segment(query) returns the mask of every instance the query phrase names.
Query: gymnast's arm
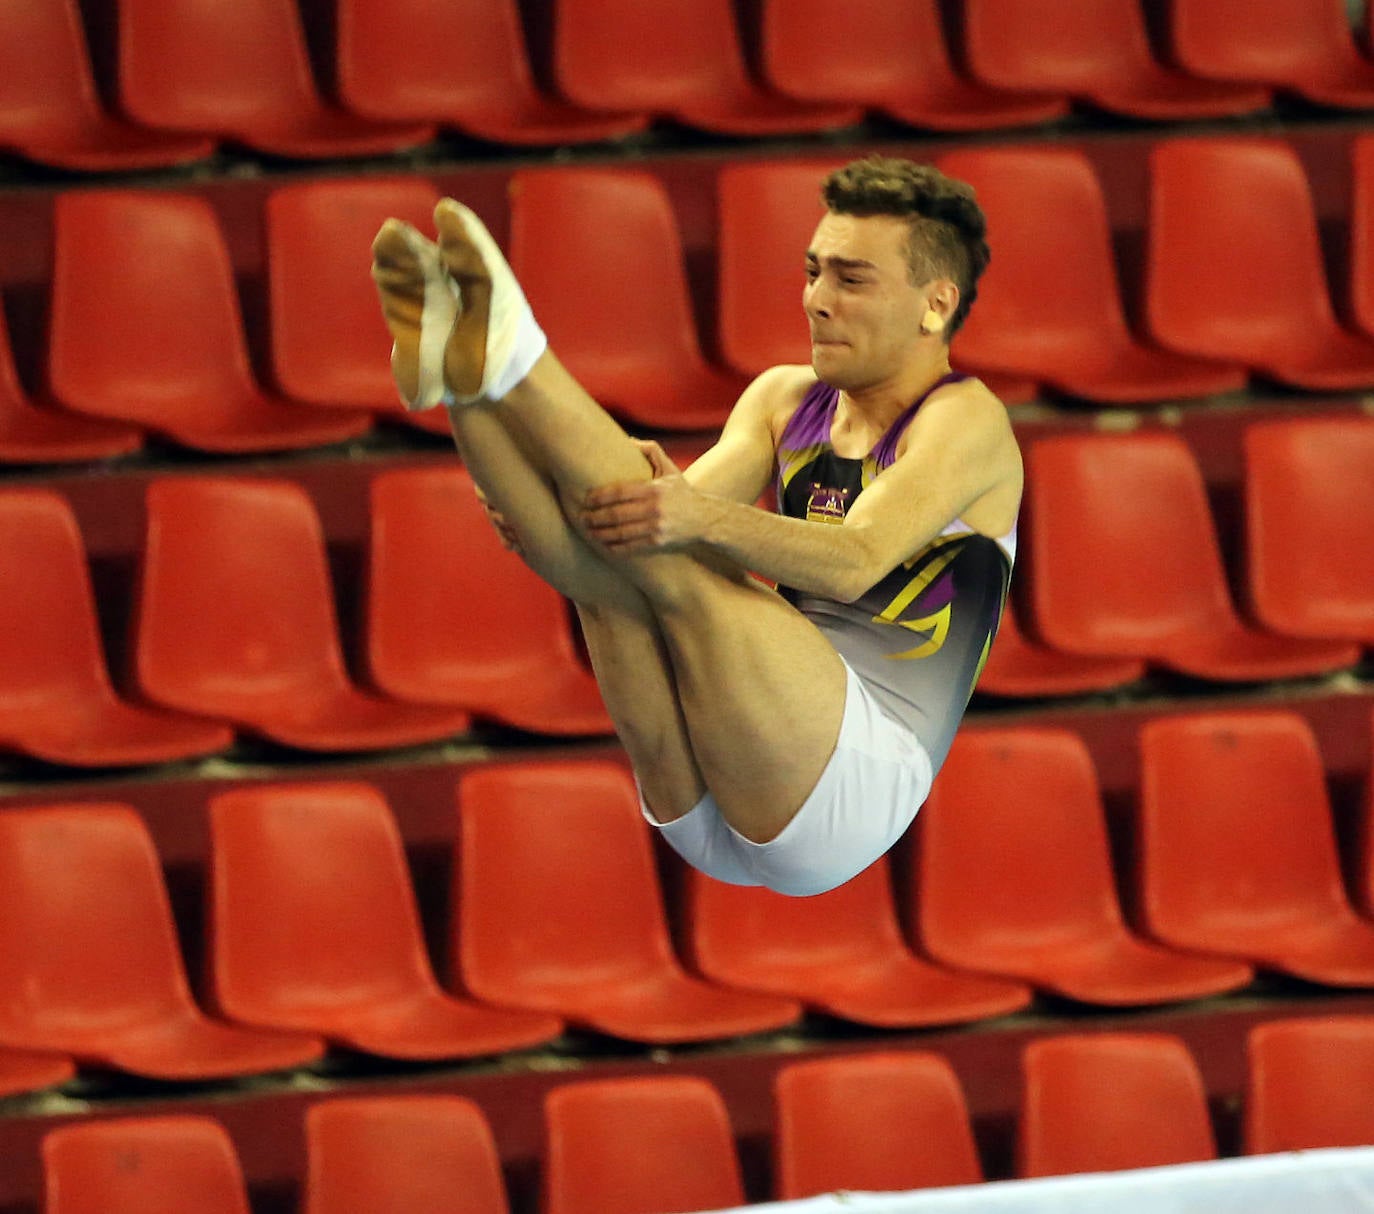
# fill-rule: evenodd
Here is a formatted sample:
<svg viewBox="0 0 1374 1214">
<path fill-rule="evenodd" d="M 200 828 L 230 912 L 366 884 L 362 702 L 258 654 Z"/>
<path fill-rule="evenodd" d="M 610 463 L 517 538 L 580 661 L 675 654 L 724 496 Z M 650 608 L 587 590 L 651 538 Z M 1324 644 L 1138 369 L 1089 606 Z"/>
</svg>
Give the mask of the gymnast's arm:
<svg viewBox="0 0 1374 1214">
<path fill-rule="evenodd" d="M 663 477 L 643 484 L 606 486 L 588 496 L 585 520 L 589 533 L 613 552 L 666 551 L 703 543 L 764 577 L 807 592 L 846 602 L 854 600 L 894 567 L 916 553 L 975 502 L 1020 473 L 1020 460 L 1003 405 L 979 383 L 969 380 L 932 396 L 909 427 L 904 452 L 865 489 L 841 526 L 823 525 L 784 517 L 699 492 L 683 478 Z"/>
</svg>

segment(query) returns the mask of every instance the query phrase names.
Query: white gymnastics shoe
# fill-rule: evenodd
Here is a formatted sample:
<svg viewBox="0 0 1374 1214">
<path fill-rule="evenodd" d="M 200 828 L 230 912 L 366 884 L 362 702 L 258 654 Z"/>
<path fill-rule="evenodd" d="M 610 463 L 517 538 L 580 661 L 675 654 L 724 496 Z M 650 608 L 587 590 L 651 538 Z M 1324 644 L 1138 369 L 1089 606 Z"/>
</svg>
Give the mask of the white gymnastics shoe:
<svg viewBox="0 0 1374 1214">
<path fill-rule="evenodd" d="M 417 411 L 440 405 L 467 404 L 482 399 L 499 400 L 524 378 L 547 347 L 547 339 L 532 315 L 530 307 L 503 254 L 481 220 L 469 208 L 451 199 L 444 199 L 436 210 L 436 224 L 443 223 L 449 242 L 457 238 L 453 222 L 455 218 L 492 284 L 481 382 L 474 394 L 458 396 L 445 381 L 445 354 L 454 326 L 462 314 L 462 290 L 444 263 L 440 247 L 407 225 L 402 230 L 424 276 L 424 297 L 418 355 L 418 385 L 415 399 L 406 401 L 407 408 Z"/>
</svg>

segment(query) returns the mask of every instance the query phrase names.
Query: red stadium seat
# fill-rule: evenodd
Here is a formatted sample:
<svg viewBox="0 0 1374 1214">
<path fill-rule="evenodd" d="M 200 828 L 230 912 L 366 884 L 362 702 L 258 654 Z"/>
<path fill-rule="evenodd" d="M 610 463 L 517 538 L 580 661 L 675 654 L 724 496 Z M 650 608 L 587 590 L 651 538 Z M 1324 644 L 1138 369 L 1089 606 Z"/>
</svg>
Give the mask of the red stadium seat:
<svg viewBox="0 0 1374 1214">
<path fill-rule="evenodd" d="M 1104 404 L 1136 404 L 1240 390 L 1248 380 L 1244 369 L 1173 354 L 1136 339 L 1127 327 L 1104 194 L 1091 162 L 1079 151 L 1049 147 L 969 149 L 940 157 L 941 170 L 974 186 L 996 246 L 967 323 L 956 339 L 962 357 L 972 366 L 1030 377 L 1064 393 Z M 1046 299 L 1046 283 L 1054 283 L 1052 301 Z"/>
<path fill-rule="evenodd" d="M 99 1120 L 68 1124 L 48 1132 L 41 1141 L 45 1187 L 44 1214 L 175 1214 L 179 1211 L 194 1211 L 198 1214 L 249 1214 L 250 1208 L 243 1174 L 233 1143 L 221 1125 L 208 1117 L 180 1115 L 172 1116 Z"/>
<path fill-rule="evenodd" d="M 1146 658 L 1195 677 L 1224 681 L 1250 681 L 1313 674 L 1353 665 L 1359 658 L 1359 646 L 1282 637 L 1241 623 L 1231 598 L 1200 468 L 1182 439 L 1163 431 L 1125 434 L 1066 435 L 1038 440 L 1029 447 L 1026 506 L 1033 521 L 1028 537 L 1031 600 L 1038 633 L 1052 647 L 1073 652 Z"/>
<path fill-rule="evenodd" d="M 1374 918 L 1374 763 L 1365 777 L 1364 795 L 1360 810 L 1355 856 L 1355 869 L 1352 882 L 1354 900 L 1365 917 Z M 1374 715 L 1370 721 L 1371 753 L 1374 753 Z"/>
<path fill-rule="evenodd" d="M 1374 648 L 1374 561 L 1366 558 L 1374 528 L 1374 417 L 1350 416 L 1249 423 L 1244 432 L 1244 489 L 1249 589 L 1255 615 L 1268 629 L 1297 636 L 1352 640 Z"/>
<path fill-rule="evenodd" d="M 667 116 L 705 131 L 738 136 L 759 136 L 809 133 L 853 124 L 863 116 L 860 108 L 807 105 L 767 91 L 750 79 L 738 35 L 734 9 L 729 0 L 664 0 L 649 6 L 634 0 L 556 0 L 552 7 L 554 84 L 563 95 L 584 109 Z"/>
<path fill-rule="evenodd" d="M 983 1178 L 963 1090 L 953 1069 L 941 1054 L 914 1051 L 878 1052 L 793 1063 L 780 1069 L 775 1079 L 776 1127 L 773 1141 L 775 1198 L 794 1200 L 837 1191 L 888 1192 L 979 1183 Z"/>
<path fill-rule="evenodd" d="M 1027 636 L 1018 622 L 1015 606 L 1009 601 L 1003 611 L 996 639 L 976 686 L 978 694 L 1012 698 L 1030 698 L 1073 695 L 1115 689 L 1137 681 L 1145 674 L 1145 663 L 1137 659 L 1087 656 L 1060 652 L 1038 643 Z"/>
<path fill-rule="evenodd" d="M 448 416 L 443 408 L 411 413 L 404 409 L 390 369 L 391 339 L 379 307 L 376 289 L 367 274 L 359 272 L 357 260 L 369 247 L 386 217 L 403 219 L 425 232 L 433 232 L 433 212 L 440 196 L 431 182 L 420 177 L 322 179 L 282 186 L 270 193 L 265 208 L 274 381 L 290 399 L 314 405 L 364 408 L 435 434 L 450 435 Z"/>
<path fill-rule="evenodd" d="M 440 123 L 496 143 L 537 146 L 586 143 L 617 138 L 642 130 L 648 123 L 643 116 L 597 113 L 577 108 L 537 87 L 527 54 L 517 0 L 340 0 L 337 13 L 339 94 L 350 110 L 377 121 Z"/>
<path fill-rule="evenodd" d="M 702 353 L 692 310 L 681 239 L 667 190 L 655 176 L 636 170 L 548 169 L 518 172 L 511 182 L 510 261 L 554 350 L 592 396 L 608 408 L 639 424 L 669 429 L 707 429 L 721 425 L 744 383 L 708 365 Z M 595 293 L 595 307 L 588 306 L 588 291 Z"/>
<path fill-rule="evenodd" d="M 1149 1004 L 1214 995 L 1246 985 L 1254 976 L 1247 965 L 1183 955 L 1141 940 L 1126 928 L 1114 880 L 1104 811 L 1091 756 L 1078 735 L 1066 731 L 1023 728 L 961 732 L 918 820 L 909 917 L 926 952 L 951 966 L 1016 978 L 1062 996 L 1107 1006 Z"/>
<path fill-rule="evenodd" d="M 1309 725 L 1299 715 L 1273 711 L 1217 713 L 1151 720 L 1141 730 L 1140 858 L 1141 920 L 1151 936 L 1178 947 L 1243 958 L 1258 965 L 1331 986 L 1374 986 L 1374 924 L 1355 916 L 1344 888 L 1321 756 Z"/>
<path fill-rule="evenodd" d="M 546 1141 L 543 1214 L 648 1214 L 668 1210 L 705 1210 L 743 1205 L 743 1185 L 727 1110 L 719 1092 L 705 1080 L 687 1076 L 657 1076 L 585 1081 L 553 1088 L 545 1098 Z"/>
<path fill-rule="evenodd" d="M 494 1054 L 547 1042 L 563 1030 L 552 1016 L 488 1008 L 450 997 L 440 991 L 428 958 L 399 831 L 380 792 L 365 784 L 324 783 L 236 789 L 216 796 L 210 805 L 213 846 L 213 977 L 218 1007 L 238 1022 L 315 1033 L 358 1050 L 391 1058 L 433 1060 Z"/>
<path fill-rule="evenodd" d="M 1323 105 L 1361 109 L 1374 106 L 1374 65 L 1359 53 L 1343 0 L 1171 0 L 1168 18 L 1173 58 L 1186 70 L 1197 76 L 1229 81 L 1254 82 L 1290 90 Z"/>
<path fill-rule="evenodd" d="M 37 406 L 29 399 L 22 385 L 15 365 L 7 325 L 0 309 L 0 461 L 16 463 L 48 463 L 94 461 L 131 453 L 142 445 L 142 434 L 133 427 L 115 422 L 81 416 L 53 408 Z"/>
<path fill-rule="evenodd" d="M 979 85 L 956 70 L 945 42 L 938 0 L 897 0 L 841 7 L 826 0 L 764 0 L 760 17 L 763 69 L 769 85 L 785 95 L 810 103 L 849 104 L 881 109 L 887 116 L 914 126 L 954 132 L 990 129 L 1045 122 L 1065 116 L 1069 107 L 1061 96 L 1011 93 Z"/>
<path fill-rule="evenodd" d="M 0 491 L 0 746 L 55 763 L 87 767 L 135 765 L 173 761 L 224 750 L 233 743 L 233 733 L 225 727 L 121 700 L 112 686 L 101 642 L 95 600 L 78 523 L 64 498 L 46 489 L 14 489 Z"/>
<path fill-rule="evenodd" d="M 565 761 L 534 764 L 511 763 L 463 769 L 459 777 L 459 840 L 455 898 L 457 913 L 454 966 L 467 990 L 490 1003 L 550 1011 L 597 1031 L 631 1040 L 663 1044 L 734 1036 L 778 1028 L 797 1019 L 799 1007 L 790 1000 L 731 990 L 686 976 L 673 953 L 649 840 L 630 774 L 614 763 Z"/>
<path fill-rule="evenodd" d="M 1020 984 L 945 970 L 911 954 L 903 942 L 884 857 L 856 877 L 828 893 L 806 898 L 788 897 L 763 888 L 728 885 L 694 871 L 689 874 L 688 895 L 689 947 L 692 963 L 703 975 L 722 984 L 795 998 L 817 1010 L 856 1023 L 885 1028 L 905 1028 L 970 1021 L 1017 1011 L 1029 1004 L 1032 993 Z"/>
<path fill-rule="evenodd" d="M 1374 1145 L 1374 1017 L 1329 1015 L 1272 1021 L 1254 1026 L 1248 1034 L 1248 1072 L 1244 1103 L 1243 1147 L 1247 1154 L 1263 1154 L 1324 1148 Z"/>
<path fill-rule="evenodd" d="M 26 1049 L 59 1051 L 91 1063 L 162 1080 L 208 1080 L 296 1067 L 319 1058 L 324 1047 L 311 1037 L 245 1028 L 205 1017 L 191 999 L 163 877 L 151 838 L 134 809 L 120 804 L 82 804 L 8 811 L 0 817 L 0 989 L 16 993 L 0 1007 L 0 1043 Z"/>
<path fill-rule="evenodd" d="M 96 87 L 77 0 L 1 0 L 0 26 L 6 33 L 0 44 L 0 144 L 34 161 L 75 171 L 126 171 L 168 166 L 205 158 L 215 150 L 212 140 L 141 129 L 103 111 Z"/>
<path fill-rule="evenodd" d="M 1163 1166 L 1214 1159 L 1218 1156 L 1204 1085 L 1193 1057 L 1180 1039 L 1163 1034 L 1097 1033 L 1042 1038 L 1027 1045 L 1023 1053 L 1024 1092 L 1017 1139 L 1017 1175 L 1033 1177 Z"/>
<path fill-rule="evenodd" d="M 363 692 L 350 681 L 343 659 L 322 527 L 308 494 L 292 482 L 208 477 L 165 477 L 150 483 L 147 495 L 148 522 L 137 605 L 135 661 L 138 686 L 153 701 L 225 719 L 289 746 L 325 751 L 378 749 L 434 741 L 466 731 L 469 718 L 457 710 L 405 704 Z"/>
<path fill-rule="evenodd" d="M 1350 238 L 1348 288 L 1350 315 L 1355 326 L 1366 335 L 1374 335 L 1374 135 L 1355 136 L 1350 145 L 1351 177 L 1348 216 Z"/>
<path fill-rule="evenodd" d="M 1374 340 L 1343 328 L 1336 320 L 1323 265 L 1315 207 L 1306 174 L 1294 148 L 1279 140 L 1246 138 L 1188 138 L 1156 144 L 1151 153 L 1150 211 L 1147 245 L 1147 324 L 1152 336 L 1167 347 L 1190 354 L 1242 363 L 1275 380 L 1303 389 L 1340 390 L 1374 386 Z"/>
<path fill-rule="evenodd" d="M 0 1097 L 12 1096 L 62 1085 L 76 1076 L 76 1067 L 70 1058 L 58 1055 L 8 1050 L 0 1050 Z"/>
<path fill-rule="evenodd" d="M 238 0 L 231 5 L 179 3 L 175 0 L 119 0 L 118 68 L 121 103 L 130 116 L 147 127 L 218 135 L 271 155 L 293 158 L 329 158 L 384 155 L 427 142 L 434 133 L 428 125 L 373 123 L 324 102 L 313 78 L 300 14 L 294 0 Z"/>
<path fill-rule="evenodd" d="M 1132 117 L 1159 120 L 1193 119 L 1246 113 L 1266 107 L 1271 99 L 1267 90 L 1256 86 L 1199 79 L 1159 62 L 1153 54 L 1140 0 L 1071 0 L 1058 6 L 1051 21 L 1036 0 L 964 0 L 962 7 L 966 53 L 971 74 L 980 83 L 1012 92 L 1029 90 L 1071 94 L 1102 109 Z"/>
<path fill-rule="evenodd" d="M 465 1098 L 451 1095 L 335 1098 L 310 1105 L 305 1118 L 308 1165 L 300 1214 L 507 1214 L 509 1208 L 499 1155 L 489 1126 L 480 1106 Z"/>
<path fill-rule="evenodd" d="M 723 360 L 741 374 L 752 376 L 778 364 L 808 364 L 811 360 L 809 330 L 802 303 L 806 251 L 824 211 L 820 196 L 822 180 L 836 163 L 763 162 L 722 168 L 717 180 L 718 232 L 717 250 L 719 339 Z M 1020 377 L 989 373 L 984 382 L 1007 404 L 1022 403 L 1036 397 L 1037 384 Z M 961 347 L 952 351 L 955 366 L 960 367 Z"/>
<path fill-rule="evenodd" d="M 504 551 L 477 498 L 468 472 L 455 466 L 399 470 L 378 475 L 371 483 L 372 529 L 367 577 L 368 593 L 367 650 L 372 680 L 387 694 L 406 701 L 454 705 L 518 728 L 553 734 L 609 733 L 612 729 L 593 674 L 578 653 L 567 602 L 512 554 Z"/>
<path fill-rule="evenodd" d="M 146 191 L 66 191 L 54 200 L 55 252 L 48 376 L 58 401 L 80 412 L 137 423 L 192 448 L 222 454 L 288 449 L 342 441 L 366 431 L 371 419 L 355 411 L 299 408 L 265 395 L 253 379 L 230 257 L 213 209 L 199 197 Z"/>
</svg>

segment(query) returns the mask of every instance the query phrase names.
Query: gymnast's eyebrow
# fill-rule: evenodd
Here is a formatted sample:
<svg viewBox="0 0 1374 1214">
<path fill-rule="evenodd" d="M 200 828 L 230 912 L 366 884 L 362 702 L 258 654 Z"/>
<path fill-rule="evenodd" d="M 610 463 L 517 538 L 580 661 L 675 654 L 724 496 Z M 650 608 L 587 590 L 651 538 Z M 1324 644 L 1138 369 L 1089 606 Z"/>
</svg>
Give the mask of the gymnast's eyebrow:
<svg viewBox="0 0 1374 1214">
<path fill-rule="evenodd" d="M 877 265 L 867 260 L 829 256 L 824 259 L 827 264 L 842 269 L 878 269 Z M 806 257 L 809 262 L 818 262 L 822 260 L 812 251 L 808 250 Z"/>
</svg>

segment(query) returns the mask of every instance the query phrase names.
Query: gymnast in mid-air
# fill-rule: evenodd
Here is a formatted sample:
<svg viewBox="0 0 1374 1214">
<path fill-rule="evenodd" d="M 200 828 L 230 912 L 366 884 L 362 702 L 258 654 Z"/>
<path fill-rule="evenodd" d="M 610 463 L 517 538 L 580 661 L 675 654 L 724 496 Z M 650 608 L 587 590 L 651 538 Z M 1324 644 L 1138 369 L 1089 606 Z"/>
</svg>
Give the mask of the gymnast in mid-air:
<svg viewBox="0 0 1374 1214">
<path fill-rule="evenodd" d="M 886 852 L 914 819 L 949 748 L 996 634 L 1015 556 L 1023 464 L 1004 405 L 978 380 L 950 370 L 949 344 L 967 315 L 988 257 L 984 218 L 970 187 L 925 164 L 871 157 L 832 172 L 820 186 L 825 209 L 799 265 L 812 362 L 770 368 L 744 390 L 714 446 L 681 472 L 656 443 L 632 440 L 557 361 L 498 246 L 473 212 L 447 198 L 435 210 L 436 241 L 397 220 L 386 221 L 373 244 L 373 275 L 393 339 L 392 372 L 409 408 L 447 407 L 458 448 L 502 534 L 534 571 L 575 603 L 606 707 L 634 768 L 647 819 L 689 863 L 719 880 L 808 896 L 842 884 Z M 568 282 L 589 314 L 597 313 L 596 281 Z M 755 505 L 771 482 L 777 489 L 777 513 Z"/>
</svg>

